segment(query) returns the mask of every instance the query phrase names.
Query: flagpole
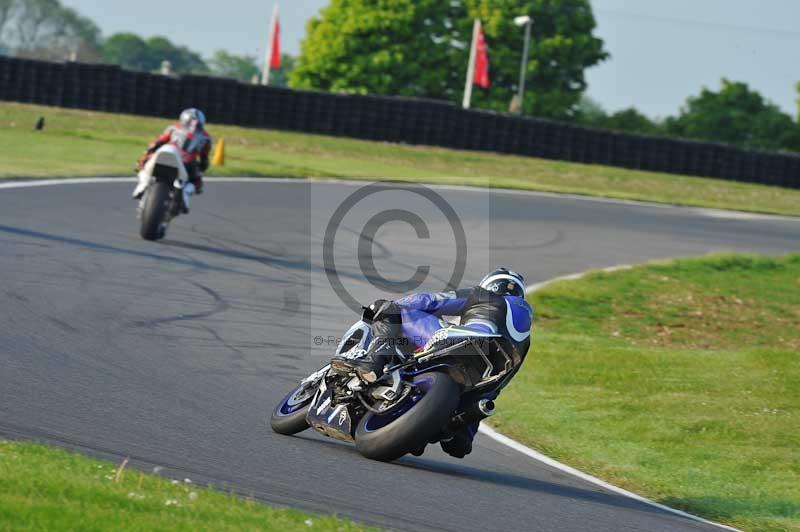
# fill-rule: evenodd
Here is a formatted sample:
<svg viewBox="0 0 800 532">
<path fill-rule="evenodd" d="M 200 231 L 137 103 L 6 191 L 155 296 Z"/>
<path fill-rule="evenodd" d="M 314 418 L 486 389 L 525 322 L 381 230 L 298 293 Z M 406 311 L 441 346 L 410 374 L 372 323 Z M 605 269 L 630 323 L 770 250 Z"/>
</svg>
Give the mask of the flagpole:
<svg viewBox="0 0 800 532">
<path fill-rule="evenodd" d="M 470 51 L 469 59 L 466 82 L 463 101 L 462 105 L 464 109 L 470 109 L 474 77 L 476 55 L 477 37 L 480 25 L 479 19 L 475 19 L 473 28 L 472 41 Z"/>
<path fill-rule="evenodd" d="M 271 61 L 273 53 L 273 47 L 274 39 L 278 17 L 278 6 L 277 3 L 274 7 L 270 24 L 270 28 L 263 73 L 262 78 L 262 85 L 269 85 L 271 66 Z"/>
</svg>

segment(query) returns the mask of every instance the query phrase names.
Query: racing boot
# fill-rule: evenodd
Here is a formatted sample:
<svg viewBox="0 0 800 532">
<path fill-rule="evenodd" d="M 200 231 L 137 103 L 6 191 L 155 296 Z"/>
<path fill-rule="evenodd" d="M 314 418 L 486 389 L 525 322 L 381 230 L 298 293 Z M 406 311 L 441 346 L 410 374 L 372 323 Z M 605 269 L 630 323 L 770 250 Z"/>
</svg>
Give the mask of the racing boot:
<svg viewBox="0 0 800 532">
<path fill-rule="evenodd" d="M 376 338 L 370 345 L 366 352 L 361 356 L 354 358 L 338 355 L 331 360 L 331 367 L 338 373 L 346 374 L 355 371 L 362 379 L 368 383 L 372 383 L 376 381 L 384 375 L 384 368 L 392 363 L 399 356 L 401 360 L 405 357 L 395 344 L 394 339 Z"/>
<path fill-rule="evenodd" d="M 472 452 L 474 435 L 477 433 L 479 423 L 475 423 L 454 433 L 453 436 L 440 442 L 442 449 L 448 454 L 456 458 L 462 459 Z"/>
<path fill-rule="evenodd" d="M 196 189 L 194 183 L 188 182 L 183 186 L 182 193 L 182 197 L 181 210 L 182 214 L 189 214 L 189 198 L 195 193 Z"/>
</svg>

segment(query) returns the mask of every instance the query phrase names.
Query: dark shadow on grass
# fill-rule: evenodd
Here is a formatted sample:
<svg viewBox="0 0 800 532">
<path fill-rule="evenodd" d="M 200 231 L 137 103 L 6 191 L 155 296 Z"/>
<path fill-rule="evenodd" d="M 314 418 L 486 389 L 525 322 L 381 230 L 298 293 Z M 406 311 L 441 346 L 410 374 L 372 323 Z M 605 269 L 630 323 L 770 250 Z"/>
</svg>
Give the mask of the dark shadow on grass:
<svg viewBox="0 0 800 532">
<path fill-rule="evenodd" d="M 715 518 L 725 520 L 737 518 L 794 519 L 800 519 L 800 502 L 783 499 L 771 498 L 766 500 L 762 499 L 735 498 L 706 496 L 702 497 L 687 497 L 683 498 L 675 497 L 666 498 L 662 503 L 689 512 L 702 512 Z"/>
</svg>

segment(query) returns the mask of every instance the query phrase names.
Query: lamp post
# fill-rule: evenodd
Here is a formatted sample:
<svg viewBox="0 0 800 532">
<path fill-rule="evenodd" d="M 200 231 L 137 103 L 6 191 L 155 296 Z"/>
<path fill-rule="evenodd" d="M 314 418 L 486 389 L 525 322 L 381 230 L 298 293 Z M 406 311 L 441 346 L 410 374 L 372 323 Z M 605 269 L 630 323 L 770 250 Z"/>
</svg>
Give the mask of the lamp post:
<svg viewBox="0 0 800 532">
<path fill-rule="evenodd" d="M 526 81 L 526 73 L 528 60 L 532 23 L 533 25 L 533 18 L 526 15 L 515 17 L 514 22 L 517 26 L 525 27 L 525 31 L 523 53 L 520 74 L 520 78 L 518 94 L 518 104 L 517 111 L 520 115 L 523 111 L 525 87 Z"/>
</svg>

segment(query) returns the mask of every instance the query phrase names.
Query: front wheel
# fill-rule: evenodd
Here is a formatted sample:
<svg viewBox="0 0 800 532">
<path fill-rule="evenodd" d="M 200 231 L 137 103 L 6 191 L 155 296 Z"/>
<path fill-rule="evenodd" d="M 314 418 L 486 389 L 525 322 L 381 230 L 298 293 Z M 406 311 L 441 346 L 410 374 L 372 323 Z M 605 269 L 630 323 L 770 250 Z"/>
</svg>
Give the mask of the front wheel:
<svg viewBox="0 0 800 532">
<path fill-rule="evenodd" d="M 285 435 L 293 435 L 303 431 L 309 428 L 309 424 L 306 420 L 306 416 L 316 391 L 316 387 L 305 384 L 303 384 L 286 395 L 275 408 L 272 414 L 270 421 L 271 428 L 277 433 Z"/>
<path fill-rule="evenodd" d="M 355 439 L 357 450 L 365 457 L 381 461 L 392 461 L 421 448 L 437 437 L 459 404 L 461 389 L 448 375 L 440 372 L 427 372 L 413 378 L 414 387 L 400 405 L 383 415 L 368 412 L 361 420 L 356 430 Z"/>
<path fill-rule="evenodd" d="M 168 212 L 171 200 L 171 186 L 165 183 L 155 182 L 150 185 L 145 192 L 144 203 L 141 215 L 141 226 L 140 231 L 141 237 L 147 240 L 157 240 L 163 238 L 166 232 L 167 220 Z"/>
</svg>

